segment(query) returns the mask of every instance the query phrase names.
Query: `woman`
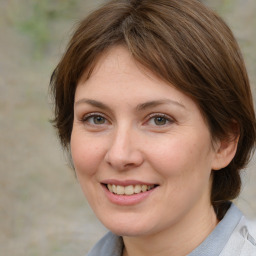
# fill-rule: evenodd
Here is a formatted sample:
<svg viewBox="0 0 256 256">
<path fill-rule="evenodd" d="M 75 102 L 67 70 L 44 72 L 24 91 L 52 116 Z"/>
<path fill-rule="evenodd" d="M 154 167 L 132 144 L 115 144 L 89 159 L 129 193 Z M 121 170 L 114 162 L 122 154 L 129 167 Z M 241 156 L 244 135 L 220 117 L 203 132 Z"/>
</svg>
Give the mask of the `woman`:
<svg viewBox="0 0 256 256">
<path fill-rule="evenodd" d="M 238 46 L 231 32 L 221 18 L 195 0 L 115 0 L 107 3 L 81 22 L 75 32 L 63 57 L 52 76 L 51 84 L 55 103 L 55 122 L 62 145 L 71 155 L 71 160 L 82 189 L 95 214 L 110 231 L 90 252 L 90 256 L 110 255 L 114 256 L 141 255 L 256 255 L 256 242 L 248 231 L 246 220 L 230 201 L 238 196 L 241 184 L 240 170 L 245 167 L 249 159 L 255 143 L 255 117 L 249 83 L 243 60 Z"/>
</svg>

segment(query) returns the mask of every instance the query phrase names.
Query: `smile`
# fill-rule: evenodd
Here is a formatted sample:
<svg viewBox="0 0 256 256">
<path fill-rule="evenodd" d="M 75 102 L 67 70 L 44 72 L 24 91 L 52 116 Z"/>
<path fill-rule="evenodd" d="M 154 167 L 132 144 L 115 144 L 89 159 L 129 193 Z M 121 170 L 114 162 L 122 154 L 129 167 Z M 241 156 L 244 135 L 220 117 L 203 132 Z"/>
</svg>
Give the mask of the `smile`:
<svg viewBox="0 0 256 256">
<path fill-rule="evenodd" d="M 142 185 L 138 184 L 136 185 L 120 186 L 122 185 L 107 184 L 106 186 L 109 191 L 114 194 L 121 195 L 127 195 L 127 196 L 136 194 L 143 193 L 147 191 L 152 190 L 157 185 Z"/>
</svg>

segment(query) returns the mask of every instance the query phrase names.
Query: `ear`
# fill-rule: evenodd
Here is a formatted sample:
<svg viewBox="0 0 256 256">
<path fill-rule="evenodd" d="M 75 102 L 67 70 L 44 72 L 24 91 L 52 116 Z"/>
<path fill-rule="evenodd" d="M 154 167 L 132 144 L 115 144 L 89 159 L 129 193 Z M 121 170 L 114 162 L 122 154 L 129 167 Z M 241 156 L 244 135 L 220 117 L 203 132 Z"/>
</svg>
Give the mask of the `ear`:
<svg viewBox="0 0 256 256">
<path fill-rule="evenodd" d="M 239 139 L 239 135 L 231 135 L 233 136 L 228 136 L 228 138 L 223 139 L 216 142 L 214 147 L 215 149 L 215 156 L 212 165 L 212 170 L 219 170 L 229 165 L 229 164 L 235 156 Z"/>
</svg>

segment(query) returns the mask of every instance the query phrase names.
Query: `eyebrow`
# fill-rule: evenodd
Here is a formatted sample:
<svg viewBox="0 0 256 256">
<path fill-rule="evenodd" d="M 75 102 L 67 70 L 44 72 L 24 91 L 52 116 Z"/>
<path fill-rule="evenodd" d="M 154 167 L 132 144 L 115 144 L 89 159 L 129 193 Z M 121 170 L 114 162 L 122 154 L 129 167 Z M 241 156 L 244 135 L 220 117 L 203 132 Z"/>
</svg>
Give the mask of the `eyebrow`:
<svg viewBox="0 0 256 256">
<path fill-rule="evenodd" d="M 140 112 L 141 111 L 161 105 L 168 104 L 172 104 L 185 109 L 185 106 L 182 104 L 180 102 L 168 99 L 161 99 L 159 100 L 155 100 L 142 103 L 136 106 L 136 110 Z M 96 100 L 83 98 L 74 103 L 76 104 L 74 105 L 87 104 L 88 104 L 95 107 L 106 110 L 110 110 L 112 109 L 105 104 L 101 102 Z"/>
<path fill-rule="evenodd" d="M 139 111 L 147 110 L 146 109 L 155 107 L 161 105 L 168 104 L 172 104 L 185 109 L 185 106 L 182 104 L 180 102 L 168 99 L 163 99 L 159 100 L 156 100 L 147 102 L 140 104 L 135 108 Z"/>
<path fill-rule="evenodd" d="M 81 99 L 76 102 L 75 101 L 75 105 L 85 104 L 89 104 L 90 105 L 101 109 L 110 110 L 110 108 L 105 104 L 101 102 L 91 99 L 88 99 L 84 98 L 82 99 Z"/>
</svg>

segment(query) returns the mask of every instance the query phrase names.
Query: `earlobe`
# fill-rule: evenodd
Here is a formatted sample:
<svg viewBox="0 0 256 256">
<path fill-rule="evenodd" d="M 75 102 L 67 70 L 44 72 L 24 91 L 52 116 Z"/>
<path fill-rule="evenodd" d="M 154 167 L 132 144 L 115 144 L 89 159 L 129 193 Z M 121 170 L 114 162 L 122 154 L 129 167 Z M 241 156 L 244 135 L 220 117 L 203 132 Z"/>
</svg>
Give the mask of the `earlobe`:
<svg viewBox="0 0 256 256">
<path fill-rule="evenodd" d="M 217 144 L 215 148 L 216 152 L 215 153 L 215 158 L 212 165 L 212 170 L 219 170 L 229 165 L 229 164 L 235 156 L 237 149 L 238 142 L 239 140 L 239 136 L 234 136 L 234 135 L 227 138 L 226 138 L 217 142 L 216 144 Z"/>
</svg>

